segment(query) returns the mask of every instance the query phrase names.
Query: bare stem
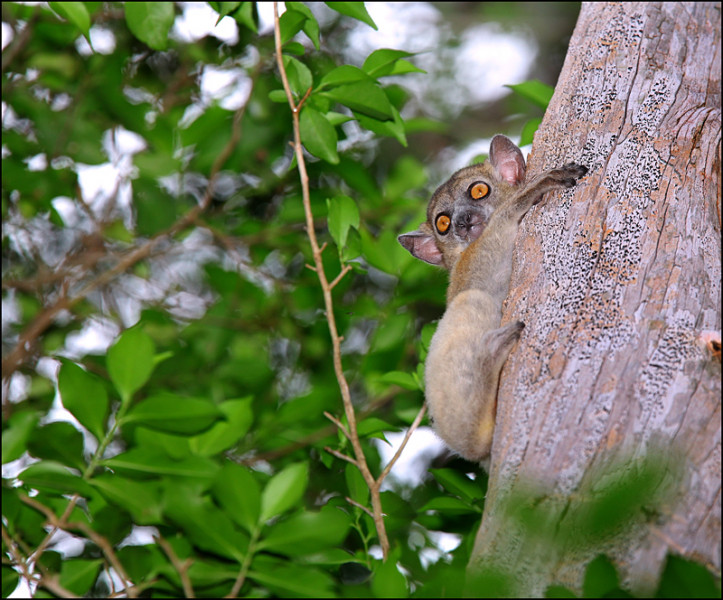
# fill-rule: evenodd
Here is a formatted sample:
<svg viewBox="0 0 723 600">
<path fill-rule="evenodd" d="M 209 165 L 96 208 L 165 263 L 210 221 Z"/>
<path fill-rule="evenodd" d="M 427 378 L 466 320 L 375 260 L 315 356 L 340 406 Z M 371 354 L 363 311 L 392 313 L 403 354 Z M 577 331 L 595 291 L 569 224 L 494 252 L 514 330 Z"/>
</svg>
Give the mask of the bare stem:
<svg viewBox="0 0 723 600">
<path fill-rule="evenodd" d="M 324 449 L 331 454 L 358 467 L 357 461 L 350 457 L 338 451 L 327 446 L 325 446 Z"/>
<path fill-rule="evenodd" d="M 344 425 L 335 417 L 326 411 L 323 414 L 339 428 L 344 434 L 350 440 L 350 435 L 348 431 Z"/>
<path fill-rule="evenodd" d="M 127 595 L 132 598 L 137 597 L 137 590 L 126 573 L 115 553 L 112 544 L 104 537 L 97 533 L 85 523 L 81 522 L 70 522 L 65 521 L 67 509 L 63 516 L 64 518 L 58 519 L 53 511 L 43 504 L 21 493 L 19 497 L 21 501 L 44 514 L 48 522 L 52 527 L 65 530 L 79 530 L 87 537 L 93 541 L 101 549 L 112 566 L 120 578 L 126 590 Z"/>
<path fill-rule="evenodd" d="M 334 316 L 331 289 L 324 270 L 320 248 L 315 234 L 313 213 L 311 209 L 308 176 L 300 136 L 299 118 L 301 105 L 306 96 L 297 106 L 294 102 L 283 62 L 278 9 L 278 3 L 274 2 L 274 32 L 277 63 L 292 115 L 294 135 L 294 148 L 299 170 L 306 221 L 306 227 L 314 259 L 317 274 L 323 293 L 329 330 L 332 342 L 334 368 L 341 393 L 349 431 L 349 438 L 353 447 L 357 465 L 370 490 L 372 502 L 375 526 L 385 561 L 389 551 L 389 543 L 382 515 L 379 485 L 368 467 L 357 432 L 356 419 L 348 384 L 344 376 L 341 358 L 340 340 Z"/>
<path fill-rule="evenodd" d="M 377 480 L 380 485 L 384 479 L 389 473 L 403 451 L 414 430 L 418 427 L 426 411 L 426 405 L 423 405 L 414 421 L 407 431 L 401 444 L 396 453 L 385 467 Z"/>
<path fill-rule="evenodd" d="M 181 581 L 185 598 L 195 598 L 194 591 L 188 574 L 188 570 L 193 561 L 191 559 L 187 559 L 181 562 L 170 543 L 166 539 L 161 536 L 155 538 L 170 560 L 172 564 L 178 573 Z"/>
</svg>

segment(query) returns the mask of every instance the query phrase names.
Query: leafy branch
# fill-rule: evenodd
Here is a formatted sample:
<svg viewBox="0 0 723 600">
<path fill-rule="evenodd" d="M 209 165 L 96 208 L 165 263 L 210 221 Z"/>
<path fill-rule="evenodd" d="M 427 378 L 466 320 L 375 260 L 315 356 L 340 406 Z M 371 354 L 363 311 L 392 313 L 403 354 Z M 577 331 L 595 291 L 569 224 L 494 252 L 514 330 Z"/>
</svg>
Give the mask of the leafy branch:
<svg viewBox="0 0 723 600">
<path fill-rule="evenodd" d="M 218 173 L 231 155 L 241 138 L 241 123 L 248 103 L 245 103 L 234 115 L 231 137 L 216 158 L 211 168 L 208 183 L 201 202 L 188 211 L 166 230 L 159 232 L 146 242 L 125 252 L 114 266 L 96 276 L 77 293 L 71 297 L 67 295 L 67 285 L 63 282 L 58 299 L 51 305 L 45 308 L 24 330 L 12 351 L 2 359 L 2 378 L 6 381 L 34 350 L 37 340 L 53 323 L 62 311 L 72 309 L 93 291 L 109 283 L 118 276 L 127 271 L 139 262 L 151 256 L 161 241 L 170 238 L 196 223 L 197 218 L 208 208 L 212 200 Z M 93 257 L 85 267 L 87 274 L 108 253 Z M 252 75 L 252 86 L 258 74 L 258 70 Z"/>
<path fill-rule="evenodd" d="M 319 246 L 315 230 L 310 198 L 309 181 L 301 140 L 300 117 L 304 104 L 312 93 L 312 86 L 309 86 L 302 98 L 296 103 L 293 96 L 282 54 L 281 29 L 277 2 L 274 2 L 274 32 L 277 63 L 287 100 L 292 113 L 294 140 L 293 145 L 299 171 L 307 233 L 313 254 L 314 266 L 306 266 L 316 273 L 323 292 L 326 315 L 333 348 L 333 363 L 336 376 L 341 392 L 348 429 L 336 418 L 326 413 L 327 418 L 331 419 L 350 441 L 354 451 L 354 459 L 329 448 L 324 448 L 330 453 L 356 466 L 361 473 L 370 491 L 372 506 L 371 512 L 382 549 L 384 560 L 389 556 L 390 546 L 383 519 L 380 491 L 382 483 L 399 457 L 412 433 L 418 426 L 425 414 L 426 407 L 422 407 L 407 433 L 400 447 L 378 478 L 374 477 L 367 463 L 358 435 L 355 411 L 352 402 L 348 383 L 343 373 L 341 357 L 341 338 L 338 333 L 333 307 L 332 290 L 346 273 L 352 268 L 348 265 L 344 265 L 341 271 L 333 281 L 329 283 L 323 266 L 322 253 L 327 245 Z"/>
</svg>

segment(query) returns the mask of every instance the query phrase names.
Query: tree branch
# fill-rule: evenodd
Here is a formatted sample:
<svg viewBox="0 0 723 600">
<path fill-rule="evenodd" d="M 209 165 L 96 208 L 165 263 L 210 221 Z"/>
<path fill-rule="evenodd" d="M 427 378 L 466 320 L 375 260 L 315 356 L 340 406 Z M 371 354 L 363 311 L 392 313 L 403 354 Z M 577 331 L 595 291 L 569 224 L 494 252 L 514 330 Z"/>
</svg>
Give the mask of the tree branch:
<svg viewBox="0 0 723 600">
<path fill-rule="evenodd" d="M 310 93 L 309 89 L 298 105 L 295 104 L 283 62 L 278 9 L 278 3 L 274 2 L 274 32 L 277 64 L 292 115 L 294 138 L 293 146 L 297 160 L 302 190 L 302 197 L 306 221 L 306 228 L 314 259 L 314 267 L 310 267 L 317 275 L 322 288 L 328 325 L 331 338 L 334 369 L 341 393 L 348 424 L 348 433 L 344 431 L 352 445 L 357 465 L 370 491 L 375 525 L 385 561 L 389 552 L 389 543 L 384 524 L 380 496 L 380 485 L 386 473 L 377 481 L 368 467 L 357 432 L 355 411 L 352 403 L 348 384 L 343 373 L 341 357 L 341 339 L 338 333 L 333 308 L 332 289 L 346 272 L 344 268 L 330 285 L 325 274 L 321 253 L 325 247 L 319 247 L 314 227 L 314 220 L 310 201 L 309 182 L 300 135 L 300 109 Z M 326 448 L 334 455 L 352 462 L 351 458 Z M 424 412 L 424 408 L 417 417 L 420 422 Z M 410 428 L 409 436 L 414 429 Z"/>
<path fill-rule="evenodd" d="M 139 262 L 149 257 L 160 241 L 172 237 L 194 223 L 200 214 L 207 209 L 212 199 L 218 173 L 233 152 L 241 137 L 241 124 L 248 102 L 238 109 L 233 120 L 231 137 L 215 160 L 210 171 L 209 181 L 202 201 L 182 216 L 169 228 L 158 233 L 145 243 L 124 253 L 115 266 L 101 273 L 88 283 L 72 298 L 62 297 L 51 306 L 44 309 L 25 329 L 14 348 L 2 361 L 2 378 L 6 379 L 22 364 L 33 351 L 37 339 L 55 320 L 63 310 L 70 310 L 94 290 L 108 283 Z M 253 87 L 259 72 L 258 67 L 251 79 Z"/>
</svg>

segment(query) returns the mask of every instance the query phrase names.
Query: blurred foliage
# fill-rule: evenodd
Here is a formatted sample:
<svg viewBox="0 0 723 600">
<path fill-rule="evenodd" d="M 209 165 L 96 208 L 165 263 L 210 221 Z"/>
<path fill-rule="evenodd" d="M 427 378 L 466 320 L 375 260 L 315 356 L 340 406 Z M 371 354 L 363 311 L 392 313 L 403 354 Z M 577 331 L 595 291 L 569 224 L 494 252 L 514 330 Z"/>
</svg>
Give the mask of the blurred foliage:
<svg viewBox="0 0 723 600">
<path fill-rule="evenodd" d="M 146 597 L 221 597 L 233 590 L 243 596 L 458 596 L 466 590 L 488 595 L 509 589 L 505 574 L 493 573 L 483 585 L 465 580 L 465 570 L 484 505 L 487 477 L 477 467 L 457 458 L 439 466 L 415 489 L 396 485 L 381 494 L 393 554 L 386 563 L 380 561 L 374 524 L 368 514 L 344 498 L 366 506 L 370 494 L 356 468 L 324 451 L 326 445 L 343 451 L 348 443 L 322 415 L 343 413 L 333 368 L 322 298 L 305 233 L 299 178 L 291 150 L 292 120 L 273 57 L 273 35 L 259 32 L 258 5 L 247 2 L 210 2 L 217 14 L 234 20 L 239 33 L 232 43 L 208 35 L 192 41 L 172 32 L 182 7 L 169 3 L 89 3 L 3 4 L 3 20 L 15 34 L 3 53 L 3 356 L 18 351 L 18 336 L 30 335 L 23 361 L 3 381 L 3 553 L 16 567 L 34 552 L 37 594 L 107 596 L 130 584 Z M 337 323 L 344 337 L 344 367 L 358 411 L 363 448 L 375 475 L 382 469 L 376 438 L 409 425 L 423 402 L 421 367 L 433 320 L 443 312 L 446 275 L 414 259 L 396 243 L 396 234 L 423 221 L 430 177 L 418 154 L 426 136 L 440 136 L 447 126 L 423 114 L 401 119 L 409 96 L 397 77 L 420 72 L 411 53 L 386 49 L 370 53 L 361 66 L 347 65 L 322 42 L 348 30 L 352 20 L 377 27 L 361 3 L 334 3 L 322 23 L 304 3 L 287 3 L 281 22 L 285 64 L 296 99 L 313 89 L 301 116 L 315 223 L 330 281 L 348 263 L 354 267 L 333 290 Z M 661 585 L 661 598 L 717 593 L 702 567 L 670 557 Z M 604 596 L 619 588 L 615 567 L 603 557 L 589 564 L 584 594 Z M 627 489 L 612 500 L 638 516 L 651 490 Z M 538 81 L 516 87 L 517 95 L 541 106 L 550 91 Z M 216 160 L 228 148 L 206 209 L 189 221 L 183 221 L 204 199 Z M 3 563 L 3 598 L 18 586 L 18 571 Z M 438 532 L 456 535 L 461 543 L 449 553 L 440 552 Z M 502 2 L 484 8 L 518 18 Z M 587 526 L 592 529 L 608 508 L 601 503 Z M 240 118 L 240 140 L 233 144 L 234 117 Z M 99 352 L 90 343 L 101 336 L 107 340 Z M 50 540 L 48 522 L 63 530 Z M 530 140 L 537 124 L 524 125 Z M 524 525 L 528 511 L 512 517 Z M 153 540 L 139 526 L 153 526 Z"/>
</svg>

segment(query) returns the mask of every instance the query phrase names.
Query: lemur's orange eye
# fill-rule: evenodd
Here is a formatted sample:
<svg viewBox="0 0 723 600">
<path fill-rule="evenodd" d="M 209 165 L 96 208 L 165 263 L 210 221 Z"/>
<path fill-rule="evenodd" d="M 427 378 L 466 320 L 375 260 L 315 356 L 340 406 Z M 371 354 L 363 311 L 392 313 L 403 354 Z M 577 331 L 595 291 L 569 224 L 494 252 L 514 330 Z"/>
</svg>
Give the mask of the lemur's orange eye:
<svg viewBox="0 0 723 600">
<path fill-rule="evenodd" d="M 436 223 L 437 229 L 441 234 L 446 234 L 448 231 L 451 224 L 451 221 L 448 215 L 440 215 L 437 219 Z"/>
<path fill-rule="evenodd" d="M 470 189 L 470 196 L 476 200 L 481 199 L 485 197 L 489 194 L 490 190 L 489 186 L 483 182 L 478 182 L 473 185 Z"/>
</svg>

